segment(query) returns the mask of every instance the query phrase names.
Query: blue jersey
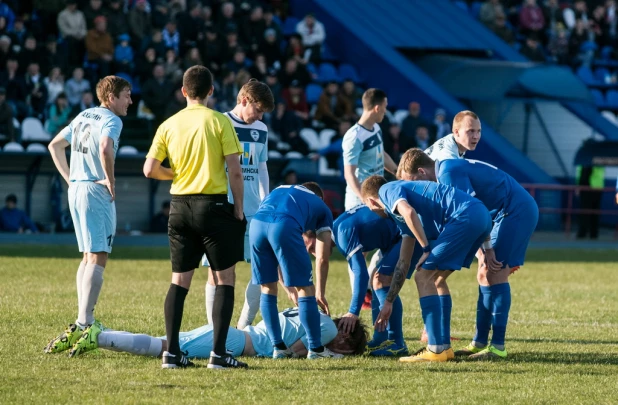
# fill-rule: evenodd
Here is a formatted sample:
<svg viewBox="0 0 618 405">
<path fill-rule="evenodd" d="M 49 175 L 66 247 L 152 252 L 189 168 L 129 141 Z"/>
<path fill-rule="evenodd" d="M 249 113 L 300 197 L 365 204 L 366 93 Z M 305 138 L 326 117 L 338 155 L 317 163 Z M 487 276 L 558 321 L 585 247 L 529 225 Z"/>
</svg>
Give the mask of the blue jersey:
<svg viewBox="0 0 618 405">
<path fill-rule="evenodd" d="M 490 212 L 492 219 L 503 213 L 516 211 L 522 201 L 527 201 L 530 197 L 528 192 L 512 177 L 496 167 L 477 160 L 455 159 L 436 162 L 436 176 L 439 183 L 451 186 L 463 191 L 480 200 Z"/>
<path fill-rule="evenodd" d="M 298 308 L 289 308 L 279 314 L 279 322 L 281 327 L 282 337 L 285 344 L 289 347 L 299 340 L 301 340 L 305 347 L 309 348 L 306 332 L 301 323 Z M 264 357 L 272 357 L 273 351 L 273 346 L 268 334 L 265 322 L 263 320 L 254 327 L 250 326 L 245 327 L 244 331 L 250 335 L 257 356 Z M 320 317 L 321 339 L 322 345 L 326 345 L 332 341 L 338 333 L 336 325 L 330 317 L 320 312 Z"/>
<path fill-rule="evenodd" d="M 113 142 L 114 154 L 117 150 L 120 136 L 123 125 L 121 119 L 108 109 L 103 107 L 95 107 L 83 111 L 66 127 L 60 132 L 61 136 L 71 144 L 70 171 L 70 181 L 98 181 L 106 178 L 103 168 L 99 145 L 104 136 L 111 138 Z"/>
<path fill-rule="evenodd" d="M 398 243 L 401 238 L 396 224 L 388 218 L 383 218 L 372 212 L 367 206 L 361 205 L 345 212 L 338 217 L 334 224 L 333 233 L 333 238 L 340 252 L 345 256 L 350 268 L 354 274 L 353 289 L 349 312 L 359 316 L 362 305 L 369 277 L 363 252 L 368 252 L 375 249 L 379 249 L 385 252 Z"/>
<path fill-rule="evenodd" d="M 435 240 L 444 229 L 444 227 L 451 219 L 456 217 L 468 207 L 473 204 L 482 204 L 464 192 L 449 186 L 429 181 L 407 181 L 401 180 L 388 183 L 382 186 L 379 191 L 379 197 L 386 208 L 386 212 L 397 222 L 402 234 L 414 237 L 401 215 L 395 214 L 397 204 L 404 199 L 417 213 L 421 222 L 426 235 L 429 240 Z"/>
<path fill-rule="evenodd" d="M 355 174 L 360 184 L 371 175 L 384 175 L 384 152 L 381 129 L 377 123 L 370 129 L 364 127 L 357 123 L 348 130 L 344 136 L 342 143 L 344 165 L 353 165 L 357 166 Z M 362 202 L 349 186 L 346 186 L 345 209 L 350 209 L 357 205 L 362 204 Z"/>
<path fill-rule="evenodd" d="M 262 202 L 256 214 L 254 219 L 265 222 L 272 222 L 272 217 L 282 216 L 286 216 L 295 220 L 302 229 L 303 233 L 307 231 L 314 231 L 318 233 L 325 231 L 331 231 L 333 224 L 332 213 L 324 201 L 308 189 L 300 185 L 294 186 L 281 186 L 272 191 Z"/>
</svg>

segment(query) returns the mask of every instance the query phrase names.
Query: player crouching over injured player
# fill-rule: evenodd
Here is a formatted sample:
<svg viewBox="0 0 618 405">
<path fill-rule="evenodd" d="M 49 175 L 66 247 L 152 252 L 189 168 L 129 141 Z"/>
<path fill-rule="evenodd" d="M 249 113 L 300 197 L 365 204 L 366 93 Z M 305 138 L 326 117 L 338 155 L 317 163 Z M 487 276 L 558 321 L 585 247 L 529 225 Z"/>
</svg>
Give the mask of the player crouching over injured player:
<svg viewBox="0 0 618 405">
<path fill-rule="evenodd" d="M 71 357 L 99 348 L 145 356 L 161 357 L 162 353 L 167 350 L 167 342 L 165 337 L 154 337 L 143 334 L 136 334 L 120 331 L 102 330 L 95 324 L 89 329 L 90 336 L 86 339 L 82 339 L 71 352 Z M 320 312 L 321 343 L 331 351 L 343 355 L 360 355 L 364 353 L 367 340 L 367 329 L 358 319 L 352 333 L 344 333 L 338 329 L 339 318 L 334 320 Z M 233 356 L 262 357 L 272 357 L 274 348 L 269 337 L 265 322 L 263 320 L 255 326 L 248 326 L 241 330 L 230 327 L 227 335 L 226 346 Z M 289 308 L 278 314 L 278 318 L 284 343 L 293 351 L 296 357 L 306 357 L 308 352 L 308 337 L 301 323 L 298 308 Z M 213 325 L 205 325 L 188 332 L 181 332 L 179 341 L 181 350 L 188 359 L 208 359 L 213 346 Z"/>
</svg>

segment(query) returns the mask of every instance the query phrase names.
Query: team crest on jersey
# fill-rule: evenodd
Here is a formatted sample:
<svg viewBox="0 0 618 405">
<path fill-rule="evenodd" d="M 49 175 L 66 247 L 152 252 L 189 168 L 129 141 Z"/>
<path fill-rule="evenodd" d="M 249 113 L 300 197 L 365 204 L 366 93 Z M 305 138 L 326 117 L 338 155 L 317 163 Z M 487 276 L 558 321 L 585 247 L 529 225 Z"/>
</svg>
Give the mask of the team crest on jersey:
<svg viewBox="0 0 618 405">
<path fill-rule="evenodd" d="M 257 142 L 259 138 L 259 132 L 256 130 L 251 130 L 250 132 L 250 136 L 251 136 L 253 140 Z"/>
</svg>

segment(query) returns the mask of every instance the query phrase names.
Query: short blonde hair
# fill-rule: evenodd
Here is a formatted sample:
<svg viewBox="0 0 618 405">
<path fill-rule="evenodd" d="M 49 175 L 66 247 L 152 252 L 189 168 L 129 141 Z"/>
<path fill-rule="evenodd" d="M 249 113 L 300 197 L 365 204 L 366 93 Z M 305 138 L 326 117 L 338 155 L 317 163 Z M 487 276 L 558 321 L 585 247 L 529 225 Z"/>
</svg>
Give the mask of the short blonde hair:
<svg viewBox="0 0 618 405">
<path fill-rule="evenodd" d="M 379 190 L 383 185 L 387 183 L 386 179 L 382 176 L 378 175 L 372 175 L 363 181 L 361 185 L 361 195 L 363 199 L 368 197 L 375 198 L 379 198 Z"/>
<path fill-rule="evenodd" d="M 406 173 L 413 174 L 418 172 L 419 168 L 426 168 L 433 167 L 435 163 L 425 152 L 418 148 L 411 148 L 406 151 L 402 156 L 399 163 L 396 175 L 397 179 L 402 179 L 402 173 Z"/>
<path fill-rule="evenodd" d="M 237 103 L 240 103 L 244 96 L 249 102 L 256 103 L 263 112 L 270 112 L 274 110 L 274 97 L 270 87 L 266 84 L 255 79 L 251 79 L 243 85 L 238 94 L 237 99 Z"/>
<path fill-rule="evenodd" d="M 131 86 L 129 82 L 121 77 L 111 75 L 103 78 L 97 83 L 96 88 L 96 94 L 98 99 L 100 103 L 104 104 L 108 102 L 109 96 L 112 93 L 117 99 L 123 90 L 127 89 L 131 90 Z"/>
<path fill-rule="evenodd" d="M 473 112 L 468 110 L 464 110 L 455 115 L 452 127 L 453 131 L 458 128 L 465 117 L 471 117 L 474 119 L 479 120 L 479 119 L 478 115 Z"/>
</svg>

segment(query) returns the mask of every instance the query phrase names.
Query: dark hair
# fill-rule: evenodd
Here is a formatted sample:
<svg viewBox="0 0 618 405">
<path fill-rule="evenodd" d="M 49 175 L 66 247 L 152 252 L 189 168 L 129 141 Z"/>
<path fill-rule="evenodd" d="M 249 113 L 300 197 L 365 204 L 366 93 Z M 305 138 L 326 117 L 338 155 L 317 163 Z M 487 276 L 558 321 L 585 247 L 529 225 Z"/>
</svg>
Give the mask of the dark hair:
<svg viewBox="0 0 618 405">
<path fill-rule="evenodd" d="M 274 97 L 270 87 L 265 83 L 256 80 L 253 78 L 243 85 L 238 94 L 237 99 L 237 103 L 241 103 L 242 97 L 246 97 L 248 101 L 256 103 L 263 112 L 271 112 L 275 109 Z"/>
<path fill-rule="evenodd" d="M 6 203 L 10 202 L 14 202 L 12 203 L 17 204 L 17 198 L 15 194 L 10 194 L 6 197 L 5 201 Z"/>
<path fill-rule="evenodd" d="M 386 93 L 383 90 L 375 88 L 370 88 L 363 93 L 362 100 L 363 110 L 370 110 L 384 102 L 387 97 Z"/>
<path fill-rule="evenodd" d="M 400 180 L 402 172 L 405 172 L 411 174 L 418 172 L 419 168 L 424 168 L 433 167 L 435 163 L 425 152 L 418 148 L 411 148 L 404 153 L 401 157 L 396 176 Z"/>
<path fill-rule="evenodd" d="M 195 65 L 186 70 L 183 76 L 182 84 L 187 94 L 190 99 L 205 99 L 211 90 L 213 83 L 213 76 L 209 69 L 201 65 Z"/>
<path fill-rule="evenodd" d="M 320 186 L 315 182 L 307 182 L 302 184 L 302 186 L 308 189 L 322 199 L 324 198 L 324 195 L 322 190 Z"/>
<path fill-rule="evenodd" d="M 387 180 L 382 176 L 376 175 L 372 175 L 363 181 L 361 187 L 361 194 L 363 198 L 368 197 L 377 198 L 380 187 L 387 183 Z"/>
<path fill-rule="evenodd" d="M 337 336 L 342 336 L 340 340 L 335 339 L 328 345 L 333 345 L 332 349 L 338 352 L 340 351 L 350 353 L 353 355 L 361 355 L 365 353 L 368 337 L 367 327 L 359 318 L 355 324 L 351 333 L 344 335 L 340 335 L 340 331 Z M 333 321 L 337 327 L 341 318 L 335 318 Z"/>
</svg>

